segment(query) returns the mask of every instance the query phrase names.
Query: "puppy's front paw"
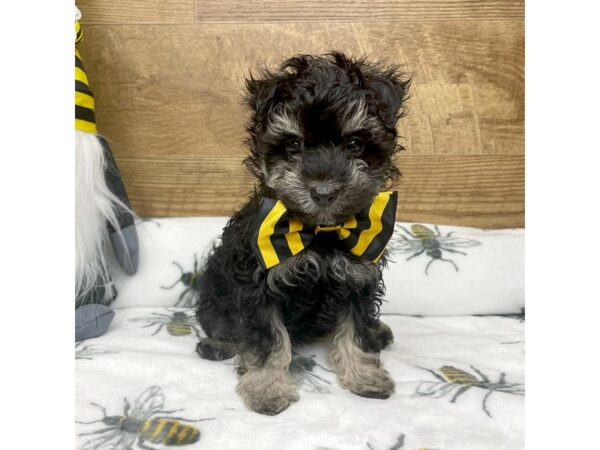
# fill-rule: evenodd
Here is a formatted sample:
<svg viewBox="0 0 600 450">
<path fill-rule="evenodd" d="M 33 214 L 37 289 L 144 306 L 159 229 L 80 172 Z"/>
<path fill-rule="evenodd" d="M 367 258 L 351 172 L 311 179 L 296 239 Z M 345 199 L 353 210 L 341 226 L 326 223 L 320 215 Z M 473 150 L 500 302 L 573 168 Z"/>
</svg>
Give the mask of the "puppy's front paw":
<svg viewBox="0 0 600 450">
<path fill-rule="evenodd" d="M 387 371 L 381 367 L 371 366 L 364 366 L 361 371 L 346 385 L 350 391 L 357 395 L 370 398 L 383 399 L 389 398 L 394 391 L 395 384 Z"/>
<path fill-rule="evenodd" d="M 236 391 L 242 398 L 248 408 L 259 413 L 270 415 L 275 415 L 283 411 L 293 402 L 299 399 L 296 382 L 289 374 L 280 370 L 268 369 L 251 369 L 242 375 L 237 386 Z"/>
</svg>

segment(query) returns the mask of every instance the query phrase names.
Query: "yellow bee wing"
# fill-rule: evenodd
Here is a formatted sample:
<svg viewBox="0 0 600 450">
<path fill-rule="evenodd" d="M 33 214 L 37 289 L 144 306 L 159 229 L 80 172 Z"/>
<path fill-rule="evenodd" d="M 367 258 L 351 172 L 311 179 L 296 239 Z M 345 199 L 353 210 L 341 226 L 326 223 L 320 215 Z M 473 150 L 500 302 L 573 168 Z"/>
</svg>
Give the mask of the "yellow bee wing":
<svg viewBox="0 0 600 450">
<path fill-rule="evenodd" d="M 450 383 L 463 384 L 476 384 L 480 382 L 476 377 L 469 373 L 451 366 L 443 366 L 439 370 L 446 381 Z"/>
<path fill-rule="evenodd" d="M 139 420 L 144 420 L 148 418 L 158 411 L 162 410 L 164 405 L 164 395 L 161 388 L 157 386 L 151 386 L 143 392 L 139 396 L 135 401 L 134 407 L 131 411 L 130 416 Z"/>
<path fill-rule="evenodd" d="M 421 224 L 413 224 L 411 227 L 411 232 L 415 238 L 424 239 L 430 238 L 435 236 L 435 235 L 434 231 Z"/>
</svg>

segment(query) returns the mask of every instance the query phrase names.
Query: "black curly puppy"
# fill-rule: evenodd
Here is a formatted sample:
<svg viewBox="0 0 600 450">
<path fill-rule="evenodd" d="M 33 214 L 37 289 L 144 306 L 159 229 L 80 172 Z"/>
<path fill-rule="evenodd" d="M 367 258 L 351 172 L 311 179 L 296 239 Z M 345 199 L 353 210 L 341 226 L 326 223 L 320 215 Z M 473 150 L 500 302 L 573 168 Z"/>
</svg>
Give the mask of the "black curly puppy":
<svg viewBox="0 0 600 450">
<path fill-rule="evenodd" d="M 394 391 L 394 382 L 380 362 L 378 352 L 393 339 L 391 330 L 378 319 L 383 292 L 382 270 L 385 265 L 385 243 L 392 231 L 377 245 L 368 245 L 374 234 L 385 234 L 385 226 L 377 224 L 376 203 L 381 201 L 380 216 L 395 215 L 395 196 L 383 193 L 400 175 L 393 158 L 398 149 L 396 125 L 402 114 L 410 79 L 396 68 L 351 58 L 336 52 L 322 56 L 296 56 L 285 61 L 277 71 L 262 70 L 260 78 L 247 80 L 247 102 L 253 114 L 248 125 L 250 155 L 244 162 L 259 181 L 254 193 L 244 207 L 230 218 L 223 232 L 221 243 L 214 248 L 203 269 L 197 317 L 207 336 L 196 347 L 202 358 L 218 360 L 238 355 L 239 393 L 249 408 L 260 413 L 278 414 L 298 398 L 294 379 L 288 372 L 293 345 L 327 335 L 334 335 L 331 360 L 342 385 L 358 395 L 386 399 Z M 371 238 L 349 233 L 362 228 Z M 281 239 L 275 243 L 274 236 L 279 231 Z"/>
</svg>

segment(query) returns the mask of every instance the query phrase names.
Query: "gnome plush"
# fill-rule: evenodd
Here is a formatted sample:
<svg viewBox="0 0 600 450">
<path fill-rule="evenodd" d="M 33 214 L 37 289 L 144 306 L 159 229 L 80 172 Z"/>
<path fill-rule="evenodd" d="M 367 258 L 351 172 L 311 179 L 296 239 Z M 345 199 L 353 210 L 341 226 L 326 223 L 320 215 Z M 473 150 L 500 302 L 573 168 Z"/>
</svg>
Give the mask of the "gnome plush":
<svg viewBox="0 0 600 450">
<path fill-rule="evenodd" d="M 139 245 L 132 211 L 124 185 L 107 141 L 97 133 L 94 108 L 94 99 L 78 49 L 83 41 L 83 33 L 79 21 L 81 14 L 76 7 L 75 31 L 75 144 L 76 166 L 75 170 L 76 256 L 75 299 L 76 341 L 98 336 L 106 331 L 114 315 L 110 305 L 118 294 L 111 280 L 107 265 L 108 241 L 112 247 L 116 261 L 127 274 L 133 275 L 137 272 Z"/>
</svg>

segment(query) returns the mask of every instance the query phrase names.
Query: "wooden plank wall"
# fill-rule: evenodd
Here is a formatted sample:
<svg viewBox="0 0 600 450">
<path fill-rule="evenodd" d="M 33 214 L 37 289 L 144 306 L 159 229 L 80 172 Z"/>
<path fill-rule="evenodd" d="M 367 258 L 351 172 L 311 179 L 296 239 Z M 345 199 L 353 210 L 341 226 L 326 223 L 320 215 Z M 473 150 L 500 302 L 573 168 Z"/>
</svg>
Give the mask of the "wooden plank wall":
<svg viewBox="0 0 600 450">
<path fill-rule="evenodd" d="M 254 182 L 242 167 L 245 111 L 241 103 L 241 90 L 248 71 L 261 63 L 275 64 L 296 53 L 321 53 L 334 49 L 402 64 L 415 76 L 407 116 L 398 127 L 408 150 L 397 159 L 404 175 L 397 188 L 400 193 L 398 219 L 491 228 L 524 226 L 524 6 L 522 0 L 332 0 L 76 0 L 83 15 L 85 39 L 81 53 L 97 100 L 98 127 L 110 140 L 136 212 L 142 216 L 228 215 L 241 203 Z"/>
</svg>

